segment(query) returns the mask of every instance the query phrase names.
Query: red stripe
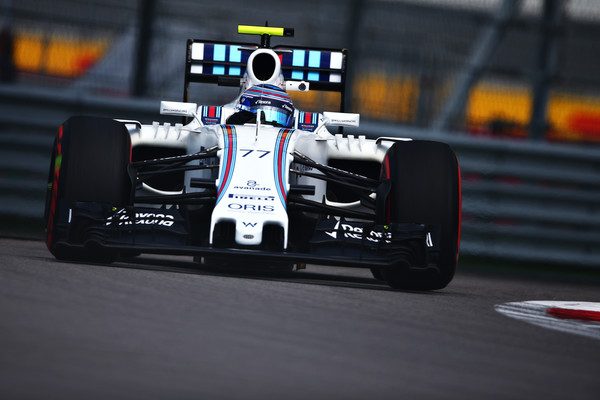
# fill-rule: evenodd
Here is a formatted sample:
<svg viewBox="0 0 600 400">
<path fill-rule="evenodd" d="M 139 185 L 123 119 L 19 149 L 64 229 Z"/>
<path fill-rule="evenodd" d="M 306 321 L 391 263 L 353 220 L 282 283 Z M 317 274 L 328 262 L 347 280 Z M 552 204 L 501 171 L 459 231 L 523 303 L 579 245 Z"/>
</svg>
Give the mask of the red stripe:
<svg viewBox="0 0 600 400">
<path fill-rule="evenodd" d="M 214 119 L 215 115 L 216 107 L 212 106 L 209 106 L 208 109 L 208 117 L 213 117 Z"/>
<path fill-rule="evenodd" d="M 59 156 L 61 156 L 61 164 L 58 168 L 55 164 L 54 167 L 52 185 L 52 189 L 49 213 L 47 227 L 47 238 L 46 243 L 48 248 L 51 249 L 52 244 L 53 240 L 53 228 L 56 209 L 57 201 L 59 180 L 60 174 L 60 170 L 62 167 L 62 143 L 61 143 L 63 136 L 63 126 L 61 125 L 58 131 L 56 148 L 55 159 Z"/>
<path fill-rule="evenodd" d="M 260 90 L 263 88 L 258 88 L 255 87 L 248 89 L 246 93 L 257 96 L 255 95 L 263 96 L 261 95 L 272 96 L 277 97 L 286 100 L 290 99 L 288 94 L 284 92 L 280 93 L 281 92 L 274 91 Z"/>
<path fill-rule="evenodd" d="M 226 127 L 229 143 L 227 157 L 226 165 L 226 169 L 224 177 L 223 182 L 221 182 L 218 192 L 219 196 L 222 190 L 223 190 L 225 186 L 225 182 L 227 182 L 230 171 L 231 165 L 231 160 L 233 152 L 232 145 L 233 140 L 232 139 L 232 131 L 231 126 L 226 125 Z"/>
<path fill-rule="evenodd" d="M 282 176 L 283 170 L 282 165 L 283 151 L 285 144 L 286 139 L 289 132 L 288 128 L 282 132 L 281 140 L 279 145 L 278 154 L 278 180 L 282 195 L 284 199 L 284 201 L 287 201 L 287 197 L 285 189 L 283 185 Z"/>
<path fill-rule="evenodd" d="M 311 122 L 311 113 L 306 113 L 308 112 L 304 113 L 304 123 L 306 124 L 310 124 Z"/>
<path fill-rule="evenodd" d="M 386 204 L 386 223 L 390 223 L 391 221 L 391 208 L 392 198 L 392 194 L 390 191 Z M 386 155 L 384 159 L 384 175 L 385 179 L 391 179 L 391 171 L 389 157 Z"/>
<path fill-rule="evenodd" d="M 462 183 L 461 170 L 457 159 L 458 179 L 458 222 L 457 237 L 457 241 L 456 256 L 458 261 L 460 245 L 461 237 L 462 214 Z"/>
<path fill-rule="evenodd" d="M 600 311 L 561 308 L 557 307 L 549 308 L 546 311 L 547 314 L 560 318 L 567 319 L 574 319 L 600 322 Z"/>
</svg>

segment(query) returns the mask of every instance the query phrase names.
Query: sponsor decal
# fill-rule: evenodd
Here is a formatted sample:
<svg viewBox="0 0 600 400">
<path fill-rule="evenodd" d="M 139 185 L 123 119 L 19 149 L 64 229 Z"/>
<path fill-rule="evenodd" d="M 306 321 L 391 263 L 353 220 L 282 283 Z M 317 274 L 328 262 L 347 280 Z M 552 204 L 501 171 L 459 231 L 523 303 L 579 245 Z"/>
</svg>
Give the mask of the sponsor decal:
<svg viewBox="0 0 600 400">
<path fill-rule="evenodd" d="M 231 203 L 228 204 L 228 208 L 235 211 L 261 212 L 273 212 L 275 207 L 271 205 L 251 204 Z"/>
<path fill-rule="evenodd" d="M 296 164 L 294 163 L 292 168 L 301 172 L 308 172 L 313 171 L 314 168 L 310 166 L 308 166 L 301 164 Z"/>
<path fill-rule="evenodd" d="M 342 222 L 338 221 L 335 225 L 332 231 L 325 231 L 324 233 L 329 236 L 335 239 L 339 237 L 361 240 L 363 239 L 364 231 L 361 226 L 356 226 L 346 222 Z M 364 238 L 365 240 L 377 243 L 383 240 L 386 243 L 391 243 L 390 239 L 392 238 L 391 233 L 389 232 L 383 232 L 370 230 Z"/>
<path fill-rule="evenodd" d="M 245 186 L 234 185 L 234 189 L 242 190 L 263 191 L 271 191 L 271 188 L 268 187 L 264 187 L 260 186 L 257 182 L 253 180 L 248 180 L 250 181 L 247 181 Z"/>
<path fill-rule="evenodd" d="M 314 132 L 318 126 L 319 118 L 319 114 L 310 112 L 300 112 L 298 120 L 298 125 L 297 123 L 298 128 L 305 131 Z"/>
<path fill-rule="evenodd" d="M 242 222 L 245 227 L 254 227 L 258 224 L 255 222 Z"/>
<path fill-rule="evenodd" d="M 259 187 L 241 186 L 236 185 L 235 184 L 234 189 L 244 190 L 263 191 L 271 191 L 271 188 L 265 187 Z"/>
<path fill-rule="evenodd" d="M 265 201 L 274 201 L 276 197 L 272 196 L 251 195 L 241 194 L 233 194 L 231 193 L 227 196 L 232 199 L 248 200 Z"/>
<path fill-rule="evenodd" d="M 431 234 L 431 232 L 427 232 L 426 237 L 426 246 L 431 248 L 432 246 L 433 248 L 433 242 Z"/>
<path fill-rule="evenodd" d="M 222 111 L 222 106 L 202 106 L 202 114 L 201 118 L 204 125 L 211 125 L 220 123 L 221 119 Z"/>
<path fill-rule="evenodd" d="M 174 108 L 164 107 L 163 110 L 163 112 L 179 113 L 183 113 L 187 114 L 188 112 L 188 110 L 184 108 Z"/>
<path fill-rule="evenodd" d="M 174 216 L 167 213 L 143 212 L 136 212 L 134 220 L 136 225 L 154 225 L 170 227 L 174 224 Z M 121 226 L 130 225 L 134 223 L 123 208 L 114 215 L 107 218 L 106 226 L 113 225 Z"/>
</svg>

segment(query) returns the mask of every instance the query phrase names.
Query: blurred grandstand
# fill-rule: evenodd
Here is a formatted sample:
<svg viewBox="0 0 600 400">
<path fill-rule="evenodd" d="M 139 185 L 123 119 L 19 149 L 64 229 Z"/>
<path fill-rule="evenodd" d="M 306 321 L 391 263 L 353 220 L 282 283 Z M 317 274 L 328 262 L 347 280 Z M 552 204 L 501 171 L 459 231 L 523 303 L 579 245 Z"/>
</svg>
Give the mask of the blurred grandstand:
<svg viewBox="0 0 600 400">
<path fill-rule="evenodd" d="M 368 118 L 418 126 L 428 126 L 440 120 L 452 100 L 458 108 L 443 123 L 445 128 L 483 134 L 527 136 L 535 94 L 540 87 L 548 93 L 541 101 L 544 136 L 552 140 L 600 141 L 600 23 L 600 8 L 595 0 L 430 0 L 346 1 L 319 0 L 295 1 L 267 0 L 256 1 L 144 0 L 2 0 L 3 31 L 14 39 L 12 57 L 18 83 L 68 88 L 75 91 L 120 96 L 139 94 L 152 98 L 177 99 L 181 96 L 186 38 L 240 40 L 235 29 L 237 23 L 262 24 L 267 17 L 272 24 L 296 27 L 296 37 L 285 42 L 315 46 L 350 48 L 352 68 L 352 108 Z M 296 100 L 307 110 L 335 105 L 335 99 L 326 94 L 308 94 Z M 203 88 L 194 95 L 198 102 L 224 102 L 232 95 L 227 91 Z M 455 95 L 465 74 L 469 83 L 466 96 Z M 485 61 L 479 65 L 475 59 L 478 46 L 484 46 Z M 544 9 L 548 2 L 557 9 L 551 19 L 545 18 Z M 141 87 L 134 84 L 139 73 L 144 77 Z M 485 44 L 485 35 L 497 34 Z M 501 20 L 503 7 L 508 18 Z M 539 51 L 546 44 L 546 56 Z"/>
</svg>

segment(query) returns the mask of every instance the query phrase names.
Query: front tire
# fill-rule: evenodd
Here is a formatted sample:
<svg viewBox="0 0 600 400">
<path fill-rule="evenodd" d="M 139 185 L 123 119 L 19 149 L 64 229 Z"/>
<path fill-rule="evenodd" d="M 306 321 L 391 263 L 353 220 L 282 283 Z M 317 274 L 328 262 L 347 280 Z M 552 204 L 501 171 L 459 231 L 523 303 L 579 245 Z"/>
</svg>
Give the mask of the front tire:
<svg viewBox="0 0 600 400">
<path fill-rule="evenodd" d="M 440 230 L 438 259 L 434 268 L 424 268 L 427 266 L 400 266 L 394 269 L 381 269 L 381 276 L 393 288 L 413 290 L 434 290 L 444 288 L 453 278 L 457 264 L 460 235 L 461 203 L 460 182 L 460 171 L 456 156 L 448 145 L 441 142 L 413 140 L 415 141 L 396 142 L 387 152 L 382 169 L 383 178 L 391 180 L 391 189 L 387 199 L 385 220 L 389 222 L 406 223 L 417 223 L 437 226 Z"/>
<path fill-rule="evenodd" d="M 54 143 L 49 175 L 45 214 L 46 222 L 46 244 L 51 253 L 59 260 L 74 261 L 91 261 L 110 262 L 115 256 L 95 248 L 75 247 L 64 246 L 59 243 L 83 244 L 83 238 L 78 236 L 78 231 L 70 225 L 70 215 L 75 202 L 105 203 L 115 207 L 122 207 L 131 204 L 131 184 L 127 171 L 127 166 L 130 161 L 131 143 L 129 134 L 124 124 L 109 118 L 89 117 L 72 117 L 60 126 Z"/>
</svg>

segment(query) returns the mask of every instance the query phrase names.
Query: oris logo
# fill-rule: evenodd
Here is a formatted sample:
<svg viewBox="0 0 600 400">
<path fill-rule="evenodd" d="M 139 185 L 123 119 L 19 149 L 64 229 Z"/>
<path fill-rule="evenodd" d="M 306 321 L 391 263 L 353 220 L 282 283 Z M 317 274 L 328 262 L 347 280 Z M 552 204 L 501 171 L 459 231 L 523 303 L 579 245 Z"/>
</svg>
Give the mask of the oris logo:
<svg viewBox="0 0 600 400">
<path fill-rule="evenodd" d="M 261 212 L 273 212 L 274 210 L 274 206 L 270 205 L 263 205 L 245 204 L 235 203 L 231 203 L 227 205 L 229 209 L 238 211 Z"/>
</svg>

